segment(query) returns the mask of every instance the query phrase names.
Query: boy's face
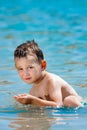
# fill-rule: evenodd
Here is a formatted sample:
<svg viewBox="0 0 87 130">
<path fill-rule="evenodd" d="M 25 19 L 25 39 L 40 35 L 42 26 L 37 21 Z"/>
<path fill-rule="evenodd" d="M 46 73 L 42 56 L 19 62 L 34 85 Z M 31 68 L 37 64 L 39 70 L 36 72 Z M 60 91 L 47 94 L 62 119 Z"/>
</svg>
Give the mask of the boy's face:
<svg viewBox="0 0 87 130">
<path fill-rule="evenodd" d="M 19 75 L 21 79 L 25 82 L 29 84 L 36 83 L 38 83 L 40 80 L 42 76 L 42 72 L 43 70 L 42 65 L 37 62 L 33 56 L 26 56 L 28 57 L 19 58 L 15 58 L 15 65 Z"/>
</svg>

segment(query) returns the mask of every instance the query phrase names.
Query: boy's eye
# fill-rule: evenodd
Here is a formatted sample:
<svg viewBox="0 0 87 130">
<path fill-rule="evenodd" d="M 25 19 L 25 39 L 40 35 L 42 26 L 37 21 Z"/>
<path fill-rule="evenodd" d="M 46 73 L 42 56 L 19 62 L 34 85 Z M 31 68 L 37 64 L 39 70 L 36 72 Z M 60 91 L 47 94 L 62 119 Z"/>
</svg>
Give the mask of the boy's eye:
<svg viewBox="0 0 87 130">
<path fill-rule="evenodd" d="M 23 70 L 23 68 L 18 68 L 18 72 L 19 71 Z"/>
<path fill-rule="evenodd" d="M 32 69 L 33 69 L 33 66 L 30 66 L 27 68 Z"/>
<path fill-rule="evenodd" d="M 31 69 L 34 67 L 32 66 L 28 67 Z"/>
</svg>

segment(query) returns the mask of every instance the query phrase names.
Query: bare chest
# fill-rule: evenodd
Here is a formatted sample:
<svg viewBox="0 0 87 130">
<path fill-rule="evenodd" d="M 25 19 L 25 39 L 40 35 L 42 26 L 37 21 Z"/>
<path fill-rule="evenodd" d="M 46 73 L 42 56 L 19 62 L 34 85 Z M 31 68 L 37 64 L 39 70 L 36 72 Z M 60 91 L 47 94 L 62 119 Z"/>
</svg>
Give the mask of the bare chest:
<svg viewBox="0 0 87 130">
<path fill-rule="evenodd" d="M 33 89 L 31 89 L 31 93 L 32 95 L 42 99 L 46 100 L 48 95 L 48 91 L 46 86 L 39 86 L 37 87 L 33 87 Z"/>
</svg>

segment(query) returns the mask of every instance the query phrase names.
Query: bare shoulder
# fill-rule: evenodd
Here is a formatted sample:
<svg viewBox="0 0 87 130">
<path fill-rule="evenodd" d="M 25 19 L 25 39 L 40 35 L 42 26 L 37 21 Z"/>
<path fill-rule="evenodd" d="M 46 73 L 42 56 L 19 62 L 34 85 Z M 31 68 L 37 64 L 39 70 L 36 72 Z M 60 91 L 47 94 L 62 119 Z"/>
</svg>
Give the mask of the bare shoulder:
<svg viewBox="0 0 87 130">
<path fill-rule="evenodd" d="M 57 75 L 52 73 L 48 73 L 48 77 L 49 81 L 48 79 L 49 83 L 56 83 L 60 85 L 66 84 L 67 82 L 63 80 L 60 76 Z"/>
<path fill-rule="evenodd" d="M 52 86 L 50 87 L 55 87 L 56 89 L 60 89 L 60 88 L 65 90 L 65 89 L 69 91 L 73 91 L 74 93 L 74 90 L 71 85 L 62 78 L 59 76 L 55 74 L 49 73 L 48 72 L 49 77 L 48 80 L 49 78 L 48 83 L 49 87 Z"/>
<path fill-rule="evenodd" d="M 59 76 L 54 74 L 49 73 L 50 77 L 49 75 L 50 78 L 48 79 L 50 79 L 48 85 L 49 83 L 49 88 L 53 91 L 54 90 L 58 91 L 56 90 L 60 91 L 61 89 L 62 94 L 64 97 L 70 95 L 78 95 L 76 91 L 74 89 L 69 83 Z"/>
<path fill-rule="evenodd" d="M 48 73 L 47 76 L 47 80 L 49 88 L 50 87 L 60 88 L 62 85 L 63 83 L 64 85 L 64 82 L 62 78 L 57 75 L 52 73 Z"/>
</svg>

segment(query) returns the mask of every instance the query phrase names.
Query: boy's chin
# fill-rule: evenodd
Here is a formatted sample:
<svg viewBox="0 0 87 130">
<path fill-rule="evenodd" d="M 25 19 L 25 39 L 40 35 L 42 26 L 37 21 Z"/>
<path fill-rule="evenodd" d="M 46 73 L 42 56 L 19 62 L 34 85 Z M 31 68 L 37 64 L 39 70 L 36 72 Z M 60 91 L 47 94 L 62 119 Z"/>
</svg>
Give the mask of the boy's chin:
<svg viewBox="0 0 87 130">
<path fill-rule="evenodd" d="M 24 80 L 24 82 L 28 84 L 32 84 L 34 82 L 30 81 L 26 80 L 28 81 Z"/>
</svg>

